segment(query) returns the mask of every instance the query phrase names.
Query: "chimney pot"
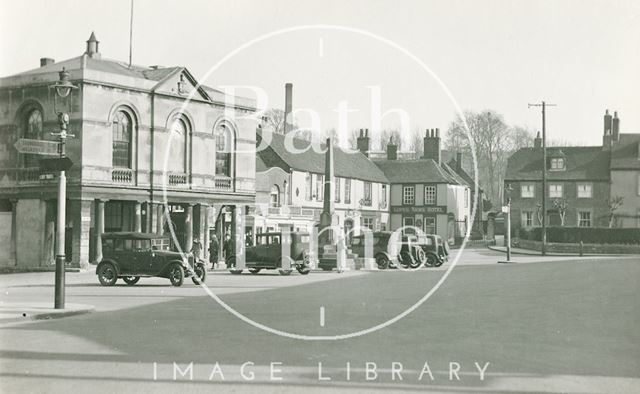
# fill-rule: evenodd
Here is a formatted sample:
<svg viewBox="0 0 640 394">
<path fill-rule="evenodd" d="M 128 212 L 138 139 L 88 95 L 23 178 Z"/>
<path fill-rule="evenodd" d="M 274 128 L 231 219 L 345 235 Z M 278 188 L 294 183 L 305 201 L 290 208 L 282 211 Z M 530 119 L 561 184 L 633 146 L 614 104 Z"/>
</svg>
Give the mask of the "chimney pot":
<svg viewBox="0 0 640 394">
<path fill-rule="evenodd" d="M 50 64 L 54 64 L 55 62 L 56 61 L 52 58 L 48 58 L 44 57 L 46 58 L 40 58 L 40 67 L 42 67 Z"/>
<path fill-rule="evenodd" d="M 440 138 L 440 135 L 439 128 L 436 128 L 436 138 Z"/>
<path fill-rule="evenodd" d="M 292 91 L 293 87 L 292 83 L 285 83 L 285 107 L 284 114 L 285 118 L 284 119 L 284 134 L 288 133 L 292 128 L 291 116 L 292 110 Z"/>
</svg>

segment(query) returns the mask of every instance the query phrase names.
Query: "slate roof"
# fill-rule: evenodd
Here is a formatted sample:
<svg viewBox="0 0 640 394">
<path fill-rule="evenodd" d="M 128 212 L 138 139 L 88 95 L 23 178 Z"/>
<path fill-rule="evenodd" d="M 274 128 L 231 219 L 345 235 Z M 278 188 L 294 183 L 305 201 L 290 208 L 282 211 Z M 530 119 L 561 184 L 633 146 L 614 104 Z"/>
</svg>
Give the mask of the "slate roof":
<svg viewBox="0 0 640 394">
<path fill-rule="evenodd" d="M 294 153 L 285 148 L 285 136 L 265 130 L 257 130 L 257 146 L 259 147 L 263 138 L 271 138 L 271 141 L 266 148 L 257 154 L 267 167 L 279 166 L 286 171 L 294 170 L 319 174 L 325 174 L 325 153 L 320 153 L 310 148 L 302 153 Z M 388 183 L 384 173 L 370 160 L 362 152 L 348 153 L 338 147 L 334 147 L 334 171 L 336 176 L 380 183 Z M 310 142 L 302 139 L 292 138 L 293 145 L 297 149 L 303 149 L 309 146 Z M 320 149 L 324 150 L 326 146 L 322 144 Z"/>
<path fill-rule="evenodd" d="M 383 172 L 391 184 L 400 183 L 436 183 L 459 184 L 466 184 L 447 164 L 439 165 L 433 159 L 418 159 L 416 160 L 375 160 L 374 162 Z"/>
<path fill-rule="evenodd" d="M 640 134 L 620 134 L 620 140 L 614 144 L 612 148 L 610 168 L 613 170 L 618 169 L 625 169 L 636 170 L 640 169 Z"/>
<path fill-rule="evenodd" d="M 604 181 L 610 179 L 609 170 L 610 152 L 602 149 L 600 146 L 580 146 L 578 147 L 565 147 L 547 148 L 547 154 L 551 157 L 558 154 L 560 149 L 564 155 L 565 159 L 566 170 L 562 171 L 547 171 L 547 180 L 600 180 Z M 533 148 L 522 148 L 509 157 L 506 171 L 505 180 L 542 180 L 542 152 L 540 148 Z"/>
</svg>

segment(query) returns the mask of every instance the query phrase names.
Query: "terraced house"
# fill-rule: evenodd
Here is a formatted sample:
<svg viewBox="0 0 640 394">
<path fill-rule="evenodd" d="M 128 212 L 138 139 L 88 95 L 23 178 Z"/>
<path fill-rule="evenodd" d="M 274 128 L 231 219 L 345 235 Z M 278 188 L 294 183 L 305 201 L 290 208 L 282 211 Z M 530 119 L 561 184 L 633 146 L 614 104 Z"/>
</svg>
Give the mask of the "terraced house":
<svg viewBox="0 0 640 394">
<path fill-rule="evenodd" d="M 505 179 L 505 190 L 511 188 L 512 220 L 513 228 L 541 226 L 543 212 L 541 206 L 543 195 L 546 200 L 547 214 L 547 223 L 552 226 L 573 226 L 586 227 L 609 226 L 610 222 L 614 226 L 632 227 L 639 226 L 640 208 L 640 134 L 620 134 L 620 120 L 616 112 L 612 117 L 607 110 L 604 116 L 603 142 L 601 146 L 581 146 L 553 147 L 547 148 L 547 190 L 542 191 L 542 144 L 539 135 L 534 141 L 534 147 L 522 148 L 509 157 Z M 609 202 L 617 197 L 623 197 L 622 205 L 614 211 L 612 220 Z"/>
<path fill-rule="evenodd" d="M 18 153 L 13 144 L 21 138 L 53 140 L 49 133 L 58 127 L 49 86 L 58 80 L 60 73 L 64 68 L 77 88 L 71 95 L 70 130 L 76 136 L 67 140 L 67 155 L 75 164 L 68 172 L 66 225 L 67 229 L 66 254 L 74 266 L 82 267 L 101 258 L 100 235 L 103 231 L 143 231 L 164 233 L 173 228 L 182 247 L 189 250 L 194 238 L 198 238 L 206 245 L 210 230 L 231 231 L 232 223 L 244 214 L 246 205 L 252 205 L 255 198 L 255 121 L 242 117 L 255 112 L 253 100 L 235 97 L 233 106 L 224 104 L 230 100 L 221 91 L 198 85 L 185 67 L 142 67 L 102 58 L 97 38 L 92 34 L 82 55 L 60 62 L 43 57 L 38 68 L 0 79 L 0 235 L 0 243 L 11 247 L 1 248 L 0 266 L 46 266 L 53 262 L 57 191 L 56 174 L 41 170 L 36 156 Z"/>
</svg>

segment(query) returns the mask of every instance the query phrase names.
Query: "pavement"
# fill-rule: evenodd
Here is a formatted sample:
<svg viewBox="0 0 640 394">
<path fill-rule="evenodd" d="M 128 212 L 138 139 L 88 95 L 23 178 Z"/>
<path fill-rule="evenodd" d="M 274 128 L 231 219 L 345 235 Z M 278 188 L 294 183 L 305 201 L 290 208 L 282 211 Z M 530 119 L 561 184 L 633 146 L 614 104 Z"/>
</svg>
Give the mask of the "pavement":
<svg viewBox="0 0 640 394">
<path fill-rule="evenodd" d="M 0 324 L 0 392 L 68 393 L 70 382 L 78 392 L 197 392 L 202 391 L 280 393 L 318 392 L 339 393 L 347 392 L 546 393 L 631 393 L 640 392 L 640 312 L 635 301 L 640 295 L 636 282 L 640 269 L 635 258 L 595 258 L 519 256 L 521 264 L 503 265 L 496 262 L 505 255 L 491 250 L 464 250 L 458 265 L 429 300 L 395 323 L 368 334 L 347 339 L 318 341 L 295 339 L 269 333 L 239 318 L 207 296 L 205 290 L 189 282 L 178 288 L 159 278 L 142 279 L 136 286 L 100 287 L 94 272 L 67 274 L 67 303 L 94 305 L 92 313 L 50 320 L 33 320 Z M 415 272 L 387 271 L 316 272 L 306 275 L 279 276 L 275 271 L 235 276 L 223 271 L 210 272 L 206 284 L 222 301 L 248 319 L 275 330 L 306 335 L 335 335 L 369 328 L 393 318 L 410 307 L 438 283 L 451 263 L 437 269 L 423 269 Z M 4 305 L 41 302 L 49 306 L 53 299 L 53 273 L 0 274 L 0 300 Z"/>
</svg>

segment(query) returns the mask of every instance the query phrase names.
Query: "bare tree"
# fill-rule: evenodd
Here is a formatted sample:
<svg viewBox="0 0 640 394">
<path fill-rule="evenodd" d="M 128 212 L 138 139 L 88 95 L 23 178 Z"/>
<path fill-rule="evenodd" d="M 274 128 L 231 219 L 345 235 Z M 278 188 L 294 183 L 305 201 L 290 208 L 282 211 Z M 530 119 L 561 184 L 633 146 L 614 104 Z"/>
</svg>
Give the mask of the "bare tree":
<svg viewBox="0 0 640 394">
<path fill-rule="evenodd" d="M 612 228 L 615 222 L 615 213 L 623 204 L 624 198 L 620 196 L 616 196 L 610 199 L 607 199 L 609 226 L 609 228 Z"/>
<path fill-rule="evenodd" d="M 272 108 L 265 112 L 266 127 L 271 131 L 275 133 L 284 134 L 284 122 L 285 118 L 283 110 L 279 109 Z"/>
<path fill-rule="evenodd" d="M 568 200 L 565 198 L 557 198 L 553 200 L 553 204 L 554 206 L 557 210 L 560 218 L 560 222 L 561 226 L 564 226 L 565 222 L 566 213 L 568 209 Z"/>
</svg>

